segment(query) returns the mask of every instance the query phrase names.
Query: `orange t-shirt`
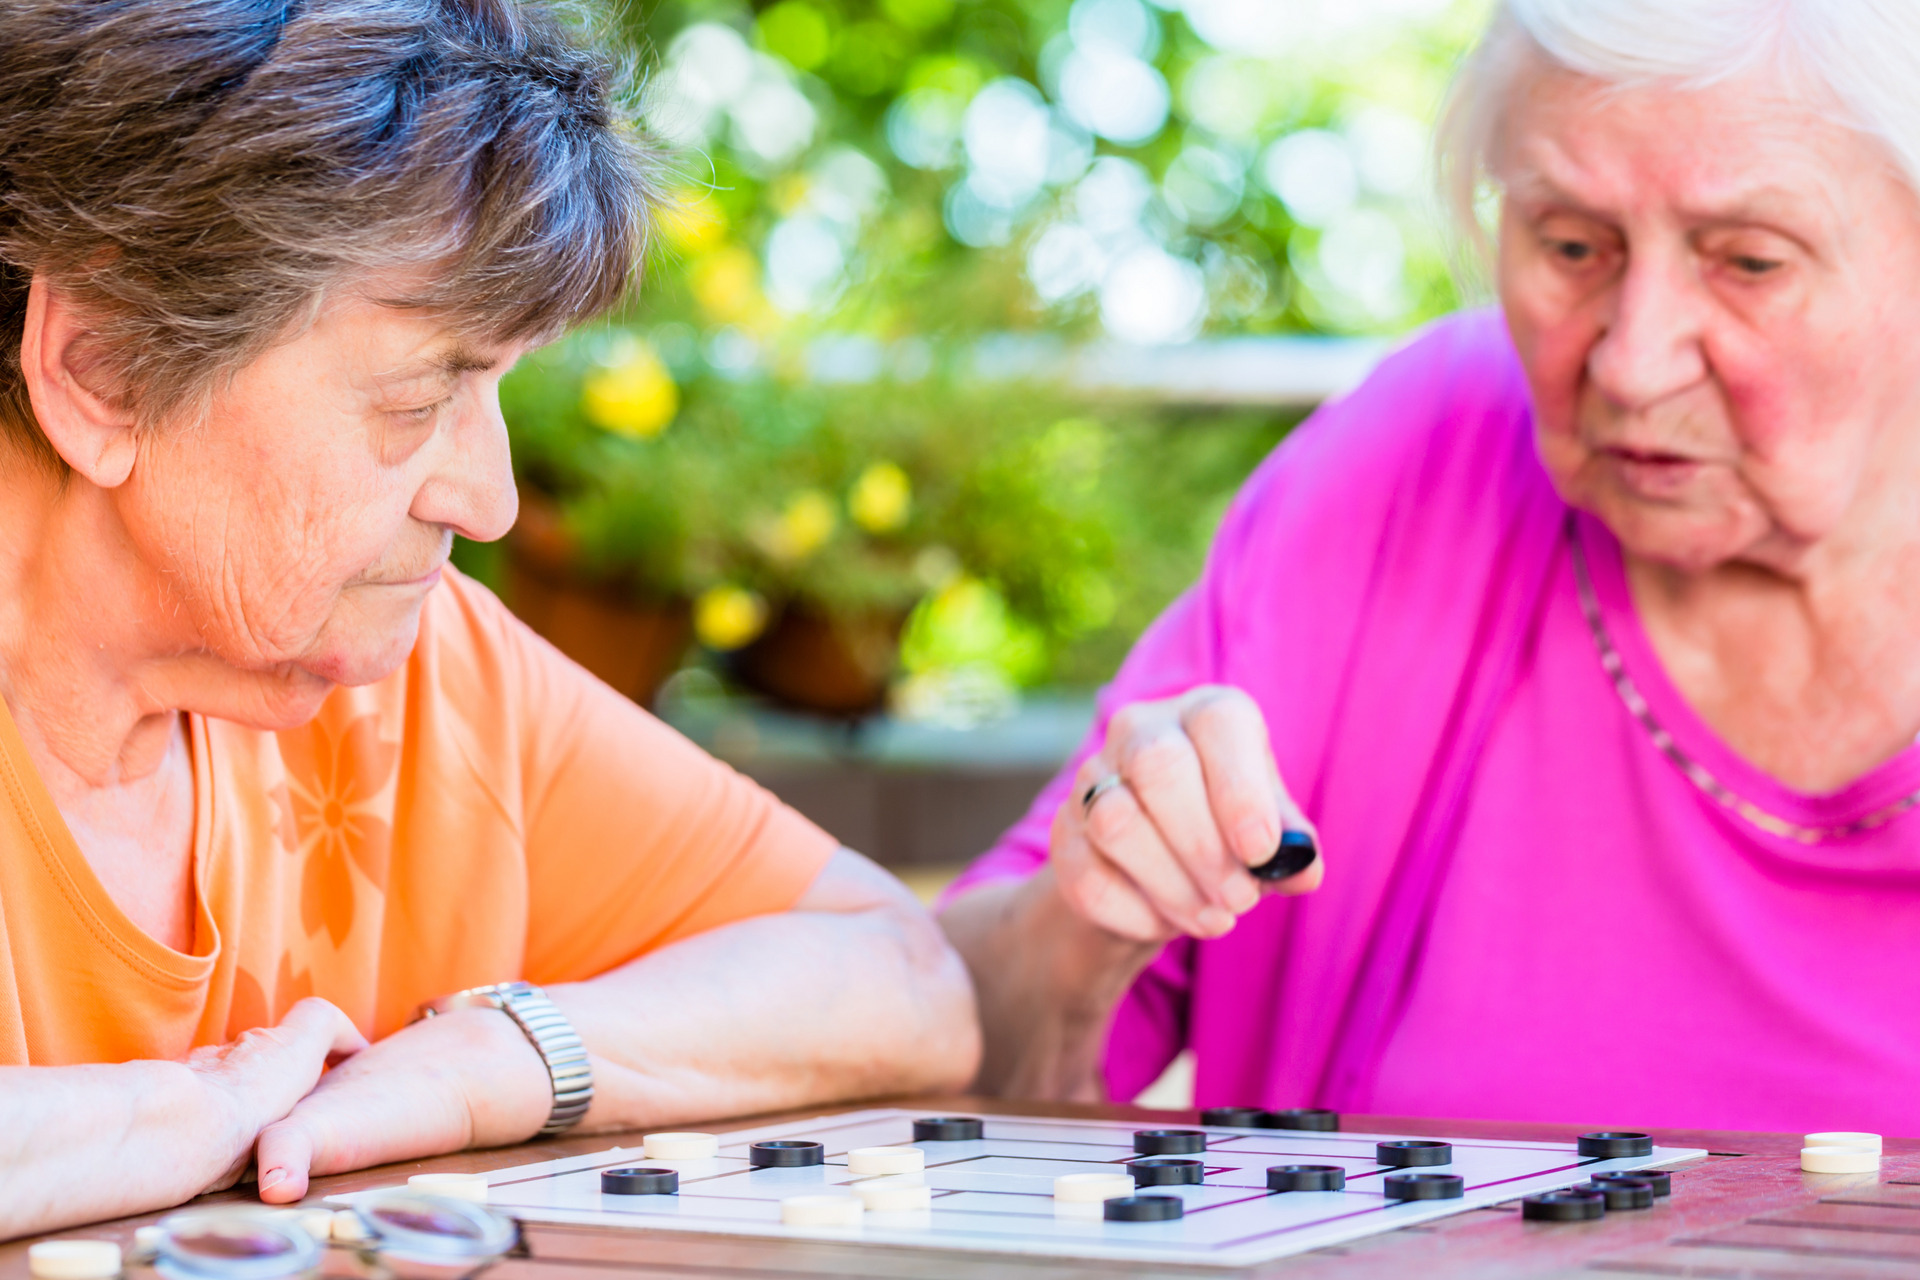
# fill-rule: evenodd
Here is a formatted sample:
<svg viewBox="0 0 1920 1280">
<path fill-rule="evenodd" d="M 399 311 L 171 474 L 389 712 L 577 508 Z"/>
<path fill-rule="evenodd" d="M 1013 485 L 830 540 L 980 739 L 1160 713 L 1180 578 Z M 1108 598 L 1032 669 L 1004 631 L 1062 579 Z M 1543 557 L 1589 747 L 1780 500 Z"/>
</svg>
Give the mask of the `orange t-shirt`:
<svg viewBox="0 0 1920 1280">
<path fill-rule="evenodd" d="M 198 902 L 193 953 L 182 955 L 145 934 L 114 905 L 78 848 L 28 758 L 9 713 L 0 714 L 0 1064 L 63 1064 L 174 1057 L 277 1019 L 299 997 L 324 996 L 375 1039 L 407 1023 L 420 1002 L 469 986 L 516 979 L 553 983 L 586 979 L 659 947 L 733 921 L 791 908 L 837 848 L 825 833 L 598 681 L 532 633 L 482 588 L 450 571 L 425 604 L 417 646 L 401 671 L 372 687 L 336 690 L 311 725 L 279 735 L 195 716 L 189 721 L 196 794 L 194 854 Z"/>
</svg>

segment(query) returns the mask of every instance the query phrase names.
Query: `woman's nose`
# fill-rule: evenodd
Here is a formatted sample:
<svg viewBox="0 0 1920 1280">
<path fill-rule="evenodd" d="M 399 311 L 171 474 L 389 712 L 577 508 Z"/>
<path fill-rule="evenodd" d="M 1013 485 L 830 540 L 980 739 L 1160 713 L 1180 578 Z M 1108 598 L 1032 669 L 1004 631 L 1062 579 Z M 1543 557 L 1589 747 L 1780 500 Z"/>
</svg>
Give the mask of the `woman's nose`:
<svg viewBox="0 0 1920 1280">
<path fill-rule="evenodd" d="M 505 424 L 496 404 L 489 404 L 466 419 L 450 434 L 438 466 L 416 495 L 411 514 L 421 522 L 448 527 L 472 541 L 489 542 L 504 536 L 517 519 L 518 503 Z"/>
<path fill-rule="evenodd" d="M 1709 373 L 1703 346 L 1705 307 L 1685 262 L 1654 257 L 1630 263 L 1612 298 L 1602 333 L 1588 354 L 1587 371 L 1593 386 L 1618 406 L 1629 411 L 1650 407 L 1695 385 Z"/>
</svg>

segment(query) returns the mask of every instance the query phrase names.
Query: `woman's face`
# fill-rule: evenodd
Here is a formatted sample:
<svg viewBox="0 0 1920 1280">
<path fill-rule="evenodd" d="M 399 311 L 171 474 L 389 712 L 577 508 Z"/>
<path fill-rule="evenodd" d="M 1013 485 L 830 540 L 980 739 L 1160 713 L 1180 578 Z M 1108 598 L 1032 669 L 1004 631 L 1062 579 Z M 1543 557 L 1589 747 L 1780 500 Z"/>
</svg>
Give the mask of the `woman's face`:
<svg viewBox="0 0 1920 1280">
<path fill-rule="evenodd" d="M 1539 71 L 1518 88 L 1495 167 L 1504 189 L 1499 252 L 1499 293 L 1534 396 L 1540 454 L 1562 496 L 1606 521 L 1631 553 L 1694 571 L 1739 559 L 1790 572 L 1815 546 L 1867 542 L 1885 535 L 1882 517 L 1908 507 L 1904 492 L 1920 475 L 1920 291 L 1920 204 L 1873 141 L 1746 81 L 1697 92 L 1608 88 L 1564 72 Z"/>
<path fill-rule="evenodd" d="M 456 532 L 481 541 L 500 537 L 518 512 L 496 387 L 520 349 L 473 346 L 432 317 L 342 296 L 326 303 L 310 330 L 255 360 L 218 389 L 205 425 L 156 430 L 145 439 L 132 475 L 116 496 L 128 534 L 167 584 L 168 608 L 190 627 L 196 644 L 227 667 L 252 674 L 262 704 L 246 718 L 267 728 L 301 723 L 332 686 L 368 684 L 396 671 L 412 648 L 424 599 L 438 581 Z"/>
</svg>

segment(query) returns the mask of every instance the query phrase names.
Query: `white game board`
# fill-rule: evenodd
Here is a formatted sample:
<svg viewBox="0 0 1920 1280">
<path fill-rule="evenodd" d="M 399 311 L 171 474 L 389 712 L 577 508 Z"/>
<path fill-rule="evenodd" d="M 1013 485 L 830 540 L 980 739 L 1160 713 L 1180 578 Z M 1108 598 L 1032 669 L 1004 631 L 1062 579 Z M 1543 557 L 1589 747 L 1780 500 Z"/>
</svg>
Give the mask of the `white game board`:
<svg viewBox="0 0 1920 1280">
<path fill-rule="evenodd" d="M 802 1228 L 781 1225 L 780 1199 L 848 1184 L 846 1153 L 850 1148 L 911 1144 L 912 1120 L 934 1112 L 886 1109 L 856 1111 L 722 1135 L 716 1159 L 672 1162 L 645 1160 L 637 1147 L 493 1171 L 488 1175 L 491 1206 L 522 1221 L 776 1237 L 855 1240 L 939 1249 L 1245 1266 L 1575 1184 L 1598 1172 L 1651 1168 L 1706 1154 L 1697 1150 L 1656 1148 L 1650 1156 L 1607 1160 L 1582 1159 L 1571 1144 L 1455 1138 L 1453 1164 L 1416 1172 L 1448 1172 L 1465 1179 L 1464 1199 L 1391 1202 L 1379 1190 L 1386 1170 L 1374 1158 L 1374 1143 L 1397 1136 L 1210 1127 L 1203 1185 L 1143 1187 L 1142 1193 L 1178 1195 L 1187 1202 L 1182 1220 L 1152 1223 L 1106 1222 L 1092 1209 L 1056 1211 L 1051 1182 L 1060 1174 L 1110 1171 L 1134 1156 L 1133 1133 L 1148 1124 L 986 1115 L 983 1140 L 923 1143 L 934 1208 L 916 1213 L 868 1213 L 858 1228 Z M 1345 1191 L 1268 1193 L 1265 1172 L 1272 1164 L 1338 1164 L 1348 1171 Z M 601 1193 L 599 1170 L 632 1165 L 678 1169 L 680 1194 L 628 1196 Z M 827 1164 L 817 1167 L 749 1169 L 748 1145 L 777 1137 L 824 1143 Z"/>
</svg>

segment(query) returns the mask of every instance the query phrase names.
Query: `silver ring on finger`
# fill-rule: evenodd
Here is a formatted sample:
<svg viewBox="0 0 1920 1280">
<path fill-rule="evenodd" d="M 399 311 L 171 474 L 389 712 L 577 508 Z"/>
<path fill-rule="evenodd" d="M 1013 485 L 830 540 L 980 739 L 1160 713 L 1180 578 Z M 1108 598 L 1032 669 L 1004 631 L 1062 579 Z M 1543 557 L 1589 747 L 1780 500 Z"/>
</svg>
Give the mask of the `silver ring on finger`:
<svg viewBox="0 0 1920 1280">
<path fill-rule="evenodd" d="M 1104 794 L 1123 785 L 1124 780 L 1118 772 L 1105 775 L 1086 788 L 1080 799 L 1083 815 L 1083 820 L 1089 817 L 1094 806 Z"/>
</svg>

